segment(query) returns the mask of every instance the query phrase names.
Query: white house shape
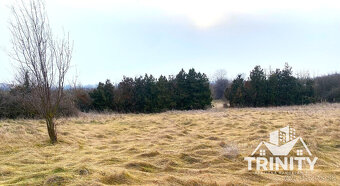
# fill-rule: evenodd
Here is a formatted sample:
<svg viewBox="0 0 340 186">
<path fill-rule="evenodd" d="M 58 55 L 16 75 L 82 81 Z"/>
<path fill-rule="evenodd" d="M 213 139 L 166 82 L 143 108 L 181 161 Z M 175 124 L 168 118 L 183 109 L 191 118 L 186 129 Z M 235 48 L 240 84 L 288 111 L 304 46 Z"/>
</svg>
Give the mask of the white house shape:
<svg viewBox="0 0 340 186">
<path fill-rule="evenodd" d="M 270 143 L 262 141 L 253 152 L 251 155 L 253 156 L 259 149 L 263 144 L 267 147 L 270 152 L 275 156 L 287 156 L 298 141 L 302 141 L 301 142 L 309 155 L 311 156 L 312 155 L 307 146 L 301 137 L 295 138 L 295 129 L 293 129 L 288 126 L 287 126 L 271 133 L 270 134 Z M 280 143 L 280 133 L 284 133 L 285 143 Z M 301 152 L 302 154 L 302 151 L 298 151 Z"/>
</svg>

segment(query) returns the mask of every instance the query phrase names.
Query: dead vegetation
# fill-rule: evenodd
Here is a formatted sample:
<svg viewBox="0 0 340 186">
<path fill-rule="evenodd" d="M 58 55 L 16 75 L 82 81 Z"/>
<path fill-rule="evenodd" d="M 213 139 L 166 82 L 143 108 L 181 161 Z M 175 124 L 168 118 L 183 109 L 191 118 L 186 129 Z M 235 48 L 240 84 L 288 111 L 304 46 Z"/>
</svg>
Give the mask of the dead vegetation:
<svg viewBox="0 0 340 186">
<path fill-rule="evenodd" d="M 146 185 L 251 185 L 285 185 L 289 184 L 310 185 L 336 185 L 339 179 L 340 139 L 340 104 L 317 104 L 319 105 L 267 108 L 235 108 L 231 109 L 215 108 L 205 111 L 174 111 L 158 114 L 85 114 L 77 118 L 61 119 L 58 124 L 60 131 L 59 137 L 60 142 L 55 145 L 51 145 L 45 132 L 45 126 L 43 121 L 31 120 L 0 120 L 0 185 L 115 185 L 119 184 Z M 242 159 L 250 154 L 260 141 L 267 140 L 269 132 L 287 125 L 291 125 L 296 129 L 299 136 L 303 137 L 313 154 L 319 158 L 314 172 L 306 172 L 302 175 L 256 174 L 247 171 L 247 163 Z"/>
</svg>

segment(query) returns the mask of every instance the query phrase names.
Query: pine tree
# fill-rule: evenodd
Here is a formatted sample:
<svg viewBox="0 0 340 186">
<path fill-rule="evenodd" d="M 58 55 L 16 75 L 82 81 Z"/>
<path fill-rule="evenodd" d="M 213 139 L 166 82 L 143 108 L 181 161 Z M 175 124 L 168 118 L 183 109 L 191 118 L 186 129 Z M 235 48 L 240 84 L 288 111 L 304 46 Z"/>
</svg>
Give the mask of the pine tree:
<svg viewBox="0 0 340 186">
<path fill-rule="evenodd" d="M 266 78 L 263 68 L 262 70 L 260 66 L 255 66 L 255 67 L 250 73 L 250 88 L 249 92 L 251 96 L 251 103 L 248 104 L 251 105 L 255 107 L 268 105 L 267 104 L 267 85 Z"/>
<path fill-rule="evenodd" d="M 233 80 L 231 85 L 230 87 L 226 89 L 225 95 L 226 97 L 229 101 L 230 106 L 234 107 L 235 106 L 244 106 L 245 102 L 245 97 L 244 80 L 241 74 L 239 74 L 236 79 Z"/>
<path fill-rule="evenodd" d="M 280 103 L 279 93 L 280 94 L 279 90 L 280 91 L 281 73 L 280 69 L 276 69 L 276 71 L 271 73 L 268 79 L 268 92 L 267 96 L 268 101 L 268 105 L 276 106 L 280 105 L 281 101 Z"/>
<path fill-rule="evenodd" d="M 104 87 L 105 102 L 106 108 L 106 109 L 115 110 L 114 95 L 114 91 L 115 87 L 114 86 L 110 81 L 111 80 L 106 80 Z"/>
<path fill-rule="evenodd" d="M 126 77 L 124 76 L 122 81 L 118 84 L 117 94 L 116 101 L 117 107 L 117 111 L 122 112 L 136 112 L 135 105 L 136 104 L 134 96 L 135 96 L 135 83 L 133 79 L 128 77 Z"/>
<path fill-rule="evenodd" d="M 190 97 L 188 87 L 188 82 L 186 81 L 187 75 L 187 73 L 182 69 L 176 76 L 174 83 L 175 83 L 175 95 L 176 105 L 176 109 L 181 110 L 185 110 L 190 109 Z"/>
<path fill-rule="evenodd" d="M 161 75 L 156 83 L 156 102 L 157 112 L 173 109 L 175 105 L 173 104 L 174 102 L 174 95 L 172 86 L 172 82 L 167 79 L 166 77 Z"/>
<path fill-rule="evenodd" d="M 104 87 L 104 83 L 99 82 L 99 83 L 96 89 L 89 93 L 91 98 L 92 98 L 93 102 L 93 108 L 98 111 L 102 111 L 106 109 L 106 99 Z"/>
</svg>

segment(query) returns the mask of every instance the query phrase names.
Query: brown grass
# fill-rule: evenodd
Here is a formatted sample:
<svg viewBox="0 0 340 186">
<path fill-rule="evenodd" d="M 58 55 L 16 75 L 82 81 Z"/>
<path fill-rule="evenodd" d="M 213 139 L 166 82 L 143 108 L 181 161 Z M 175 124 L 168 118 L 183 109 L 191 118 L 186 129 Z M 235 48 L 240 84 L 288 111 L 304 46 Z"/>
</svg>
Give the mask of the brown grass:
<svg viewBox="0 0 340 186">
<path fill-rule="evenodd" d="M 204 111 L 175 111 L 158 114 L 85 114 L 77 118 L 62 119 L 58 121 L 59 136 L 60 142 L 54 146 L 49 143 L 44 122 L 39 120 L 0 120 L 0 185 L 115 185 L 119 184 L 146 185 L 262 185 L 337 185 L 340 178 L 340 104 L 316 104 L 318 105 L 269 108 L 258 108 L 226 109 L 219 107 Z M 307 172 L 299 175 L 261 174 L 255 174 L 247 171 L 247 163 L 242 159 L 250 154 L 260 141 L 267 140 L 270 131 L 286 126 L 291 124 L 296 130 L 298 135 L 303 137 L 313 154 L 319 158 L 313 172 Z"/>
</svg>

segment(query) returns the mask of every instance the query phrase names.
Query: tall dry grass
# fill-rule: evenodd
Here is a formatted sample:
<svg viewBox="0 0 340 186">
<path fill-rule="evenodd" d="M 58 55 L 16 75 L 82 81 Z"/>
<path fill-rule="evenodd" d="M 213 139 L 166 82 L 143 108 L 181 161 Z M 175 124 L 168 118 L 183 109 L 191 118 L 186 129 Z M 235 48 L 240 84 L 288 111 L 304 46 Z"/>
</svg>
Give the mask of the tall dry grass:
<svg viewBox="0 0 340 186">
<path fill-rule="evenodd" d="M 49 144 L 44 121 L 36 120 L 0 120 L 0 185 L 114 185 L 118 184 L 145 185 L 231 185 L 235 184 L 256 185 L 287 185 L 291 184 L 310 185 L 338 185 L 340 167 L 340 104 L 318 104 L 316 105 L 269 108 L 260 108 L 224 109 L 219 106 L 206 111 L 175 111 L 157 114 L 84 114 L 77 118 L 62 119 L 58 121 L 60 143 L 53 145 Z M 275 174 L 255 174 L 247 170 L 247 163 L 242 159 L 251 153 L 261 140 L 268 141 L 269 132 L 287 125 L 293 126 L 296 130 L 298 135 L 304 139 L 312 153 L 319 158 L 315 167 L 315 171 L 291 176 Z"/>
</svg>

